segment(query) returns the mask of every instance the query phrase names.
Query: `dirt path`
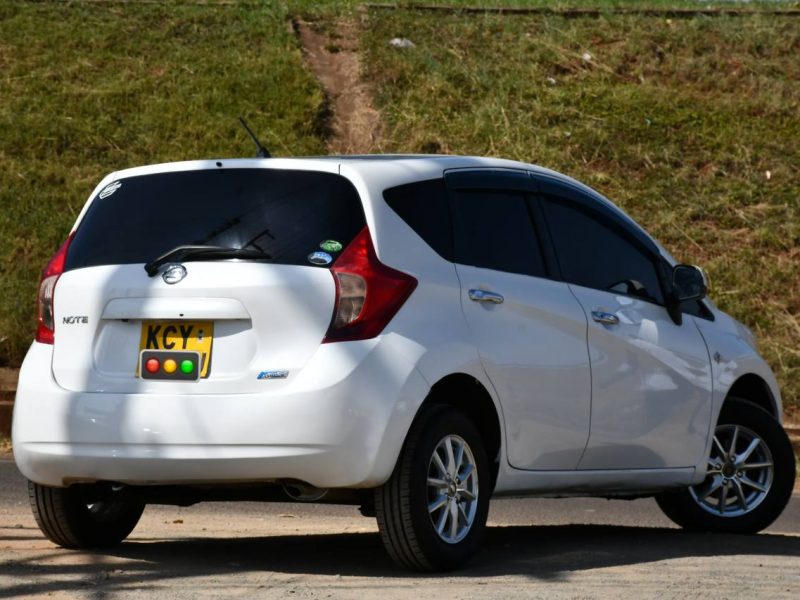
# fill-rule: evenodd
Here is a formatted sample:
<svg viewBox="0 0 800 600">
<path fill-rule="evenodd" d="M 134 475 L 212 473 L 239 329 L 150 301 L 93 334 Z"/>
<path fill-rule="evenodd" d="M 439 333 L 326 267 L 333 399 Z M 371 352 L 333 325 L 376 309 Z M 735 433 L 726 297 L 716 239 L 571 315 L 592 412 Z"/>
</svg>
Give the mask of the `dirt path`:
<svg viewBox="0 0 800 600">
<path fill-rule="evenodd" d="M 338 19 L 331 28 L 297 19 L 292 23 L 304 50 L 308 64 L 325 90 L 331 112 L 330 122 L 329 151 L 334 154 L 361 154 L 381 151 L 381 137 L 382 131 L 380 115 L 374 106 L 368 87 L 361 78 L 361 64 L 358 49 L 359 28 L 355 21 L 348 19 Z"/>
<path fill-rule="evenodd" d="M 18 369 L 6 368 L 0 368 L 0 456 L 7 450 L 7 437 L 10 436 L 13 405 L 19 371 Z"/>
<path fill-rule="evenodd" d="M 679 600 L 708 598 L 796 598 L 800 585 L 800 497 L 795 497 L 779 520 L 765 532 L 756 536 L 694 534 L 676 529 L 650 499 L 611 502 L 600 499 L 497 499 L 491 504 L 486 538 L 474 560 L 461 571 L 437 576 L 420 576 L 393 566 L 381 544 L 374 519 L 361 517 L 355 507 L 256 503 L 202 504 L 188 508 L 148 506 L 141 522 L 125 544 L 98 553 L 60 549 L 43 539 L 29 509 L 25 481 L 9 461 L 0 460 L 0 599 L 14 597 L 148 600 L 152 598 L 199 600 L 206 598 L 379 598 L 383 600 L 544 598 L 549 599 L 599 598 L 605 600 L 664 598 Z"/>
<path fill-rule="evenodd" d="M 373 519 L 364 519 L 351 507 L 204 505 L 190 508 L 150 507 L 127 543 L 103 552 L 68 551 L 54 546 L 42 538 L 26 507 L 0 507 L 0 597 L 66 598 L 147 600 L 156 597 L 171 600 L 231 597 L 414 600 L 421 598 L 502 600 L 508 598 L 574 599 L 591 597 L 606 600 L 653 598 L 735 598 L 794 599 L 800 586 L 800 536 L 782 532 L 750 536 L 715 536 L 687 533 L 668 527 L 639 526 L 632 517 L 615 517 L 622 525 L 605 526 L 601 506 L 591 502 L 589 511 L 576 509 L 567 517 L 551 515 L 555 501 L 542 504 L 537 527 L 524 515 L 504 514 L 512 501 L 499 502 L 481 549 L 469 566 L 458 572 L 435 576 L 420 576 L 393 566 L 382 547 Z"/>
</svg>

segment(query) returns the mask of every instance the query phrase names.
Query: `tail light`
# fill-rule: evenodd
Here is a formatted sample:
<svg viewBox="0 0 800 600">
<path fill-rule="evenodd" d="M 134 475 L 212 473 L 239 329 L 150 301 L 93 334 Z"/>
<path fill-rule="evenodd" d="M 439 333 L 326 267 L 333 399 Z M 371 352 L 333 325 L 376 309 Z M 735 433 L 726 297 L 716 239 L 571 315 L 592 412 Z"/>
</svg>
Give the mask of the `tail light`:
<svg viewBox="0 0 800 600">
<path fill-rule="evenodd" d="M 323 343 L 369 339 L 381 333 L 416 287 L 418 281 L 413 277 L 382 264 L 377 258 L 368 228 L 364 227 L 338 258 L 331 269 L 336 285 L 336 299 L 333 317 Z"/>
<path fill-rule="evenodd" d="M 37 342 L 49 344 L 53 344 L 55 323 L 54 312 L 54 292 L 58 278 L 63 273 L 68 249 L 74 235 L 73 232 L 53 256 L 43 272 L 38 291 L 38 318 L 37 329 L 35 338 Z"/>
</svg>

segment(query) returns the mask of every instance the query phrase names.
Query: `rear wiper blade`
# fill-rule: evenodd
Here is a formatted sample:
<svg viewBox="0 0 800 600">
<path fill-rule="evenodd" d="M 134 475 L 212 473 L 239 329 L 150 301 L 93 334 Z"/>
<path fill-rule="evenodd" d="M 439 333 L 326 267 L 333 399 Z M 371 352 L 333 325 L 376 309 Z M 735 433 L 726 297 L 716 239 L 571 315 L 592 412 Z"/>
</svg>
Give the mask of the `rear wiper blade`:
<svg viewBox="0 0 800 600">
<path fill-rule="evenodd" d="M 168 262 L 205 259 L 206 260 L 238 258 L 270 259 L 271 255 L 259 250 L 247 248 L 236 248 L 201 245 L 182 245 L 174 248 L 147 263 L 144 267 L 148 275 L 152 277 L 158 273 L 159 268 Z"/>
</svg>

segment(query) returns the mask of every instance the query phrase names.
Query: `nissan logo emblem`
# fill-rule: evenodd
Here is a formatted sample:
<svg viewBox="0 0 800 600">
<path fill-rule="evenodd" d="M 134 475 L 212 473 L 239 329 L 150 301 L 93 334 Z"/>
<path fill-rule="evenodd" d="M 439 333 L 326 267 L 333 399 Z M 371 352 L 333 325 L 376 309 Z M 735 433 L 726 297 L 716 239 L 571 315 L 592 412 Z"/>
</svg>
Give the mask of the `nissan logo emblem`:
<svg viewBox="0 0 800 600">
<path fill-rule="evenodd" d="M 171 264 L 173 265 L 168 265 L 162 274 L 163 281 L 168 284 L 175 284 L 183 280 L 187 274 L 186 268 L 180 264 Z"/>
</svg>

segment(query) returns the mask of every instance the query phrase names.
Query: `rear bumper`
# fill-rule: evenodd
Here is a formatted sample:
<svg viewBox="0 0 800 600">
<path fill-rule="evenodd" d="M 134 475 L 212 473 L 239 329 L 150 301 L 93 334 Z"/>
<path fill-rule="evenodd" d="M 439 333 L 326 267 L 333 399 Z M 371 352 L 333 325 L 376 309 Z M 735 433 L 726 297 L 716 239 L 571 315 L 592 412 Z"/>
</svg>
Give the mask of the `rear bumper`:
<svg viewBox="0 0 800 600">
<path fill-rule="evenodd" d="M 12 431 L 15 460 L 21 472 L 31 480 L 44 485 L 63 486 L 74 482 L 106 480 L 136 485 L 243 482 L 298 479 L 320 488 L 345 487 L 371 487 L 383 483 L 390 475 L 411 421 L 430 388 L 408 358 L 408 341 L 392 334 L 369 341 L 321 345 L 311 362 L 281 389 L 271 393 L 266 380 L 264 394 L 135 394 L 70 392 L 58 386 L 51 376 L 52 346 L 33 343 L 20 372 Z"/>
</svg>

